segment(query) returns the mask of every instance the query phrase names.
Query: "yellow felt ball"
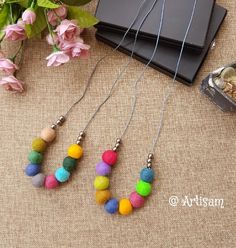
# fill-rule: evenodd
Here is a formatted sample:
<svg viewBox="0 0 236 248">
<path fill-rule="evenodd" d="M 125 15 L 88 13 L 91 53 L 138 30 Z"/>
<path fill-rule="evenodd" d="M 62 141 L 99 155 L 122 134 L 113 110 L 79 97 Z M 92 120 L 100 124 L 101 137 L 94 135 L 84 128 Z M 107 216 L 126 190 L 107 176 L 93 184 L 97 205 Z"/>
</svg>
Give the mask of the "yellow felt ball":
<svg viewBox="0 0 236 248">
<path fill-rule="evenodd" d="M 131 214 L 133 209 L 130 201 L 128 200 L 130 199 L 121 199 L 119 203 L 119 213 L 122 215 L 127 215 Z"/>
<path fill-rule="evenodd" d="M 108 190 L 98 190 L 100 191 L 96 191 L 95 195 L 95 199 L 97 204 L 105 204 L 111 197 L 111 192 Z"/>
<path fill-rule="evenodd" d="M 39 138 L 35 138 L 32 143 L 32 150 L 36 151 L 40 153 L 43 153 L 46 149 L 47 145 L 45 141 L 43 139 Z"/>
<path fill-rule="evenodd" d="M 94 186 L 96 190 L 104 190 L 108 188 L 109 186 L 109 178 L 104 176 L 97 176 L 94 181 Z"/>
<path fill-rule="evenodd" d="M 77 159 L 81 158 L 83 154 L 83 150 L 81 146 L 76 144 L 73 144 L 69 147 L 68 152 L 68 156 L 73 157 L 71 158 Z"/>
</svg>

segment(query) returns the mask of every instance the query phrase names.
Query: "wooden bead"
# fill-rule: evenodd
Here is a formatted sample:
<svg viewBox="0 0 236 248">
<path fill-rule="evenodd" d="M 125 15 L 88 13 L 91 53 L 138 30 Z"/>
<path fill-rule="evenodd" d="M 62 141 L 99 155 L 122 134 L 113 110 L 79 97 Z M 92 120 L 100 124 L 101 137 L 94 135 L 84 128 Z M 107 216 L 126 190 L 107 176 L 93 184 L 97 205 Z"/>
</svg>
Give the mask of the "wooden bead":
<svg viewBox="0 0 236 248">
<path fill-rule="evenodd" d="M 96 191 L 95 195 L 96 203 L 99 204 L 105 204 L 111 197 L 111 192 L 108 190 L 98 190 L 100 191 Z"/>
<path fill-rule="evenodd" d="M 47 145 L 45 141 L 41 138 L 35 138 L 32 143 L 32 150 L 36 151 L 40 153 L 43 153 L 46 149 Z"/>
<path fill-rule="evenodd" d="M 81 158 L 83 154 L 83 150 L 81 146 L 77 144 L 73 144 L 69 147 L 68 152 L 68 156 L 73 157 L 71 158 L 77 159 Z"/>
<path fill-rule="evenodd" d="M 56 131 L 53 129 L 49 127 L 44 128 L 41 132 L 41 133 L 40 137 L 45 141 L 49 143 L 53 141 L 55 139 L 56 135 Z"/>
<path fill-rule="evenodd" d="M 130 201 L 128 200 L 130 199 L 121 199 L 119 203 L 119 213 L 122 215 L 127 215 L 131 214 L 133 209 Z"/>
</svg>

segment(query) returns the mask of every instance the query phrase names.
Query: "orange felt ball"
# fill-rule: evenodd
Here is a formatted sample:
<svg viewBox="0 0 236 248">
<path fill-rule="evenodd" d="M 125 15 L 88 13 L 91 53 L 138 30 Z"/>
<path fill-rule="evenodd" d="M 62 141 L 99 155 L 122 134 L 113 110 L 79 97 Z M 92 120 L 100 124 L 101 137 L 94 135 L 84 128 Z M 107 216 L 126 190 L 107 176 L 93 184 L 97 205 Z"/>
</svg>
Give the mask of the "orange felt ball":
<svg viewBox="0 0 236 248">
<path fill-rule="evenodd" d="M 128 215 L 132 213 L 133 208 L 130 201 L 128 200 L 130 199 L 121 199 L 119 203 L 119 213 L 122 215 Z"/>
<path fill-rule="evenodd" d="M 95 195 L 95 199 L 97 204 L 105 204 L 111 197 L 111 192 L 108 190 L 99 190 L 101 191 L 96 191 Z"/>
</svg>

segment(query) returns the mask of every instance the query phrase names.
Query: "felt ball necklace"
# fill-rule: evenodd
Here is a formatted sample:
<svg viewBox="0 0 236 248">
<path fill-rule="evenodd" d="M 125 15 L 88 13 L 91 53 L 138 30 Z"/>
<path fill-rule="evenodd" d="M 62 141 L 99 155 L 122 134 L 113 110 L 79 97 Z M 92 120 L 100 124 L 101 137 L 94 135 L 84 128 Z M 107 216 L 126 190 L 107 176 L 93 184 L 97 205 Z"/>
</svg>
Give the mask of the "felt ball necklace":
<svg viewBox="0 0 236 248">
<path fill-rule="evenodd" d="M 83 139 L 84 139 L 86 131 L 102 107 L 112 95 L 114 88 L 122 74 L 125 71 L 126 67 L 130 62 L 125 65 L 124 68 L 113 83 L 111 88 L 105 99 L 102 102 L 96 109 L 82 131 L 80 132 L 78 138 L 77 136 L 76 142 L 69 147 L 67 152 L 67 156 L 64 158 L 62 166 L 56 170 L 54 174 L 46 175 L 41 172 L 41 166 L 43 159 L 43 155 L 46 150 L 48 146 L 56 137 L 56 130 L 63 125 L 72 109 L 83 100 L 91 83 L 94 74 L 98 66 L 110 53 L 108 53 L 100 59 L 96 63 L 89 77 L 85 88 L 80 98 L 71 105 L 65 114 L 60 116 L 56 122 L 51 125 L 51 127 L 47 127 L 42 130 L 40 137 L 35 138 L 32 143 L 32 151 L 28 154 L 28 159 L 30 162 L 25 169 L 25 175 L 32 177 L 32 185 L 38 188 L 43 186 L 47 189 L 53 189 L 59 186 L 60 184 L 68 181 L 71 174 L 75 168 L 79 159 L 83 156 L 83 149 L 81 145 Z M 144 0 L 140 5 L 134 19 L 125 33 L 120 42 L 112 51 L 113 52 L 117 50 L 121 45 L 124 41 L 128 33 L 138 18 L 145 4 L 146 0 Z M 135 41 L 133 47 L 133 52 L 134 50 L 139 30 L 138 30 L 135 37 Z M 150 9 L 149 12 L 142 21 L 142 24 L 145 20 L 147 15 L 150 13 L 152 9 Z M 131 58 L 134 56 L 132 51 Z"/>
<path fill-rule="evenodd" d="M 134 191 L 130 194 L 129 198 L 124 198 L 118 201 L 117 199 L 113 197 L 111 192 L 109 189 L 110 181 L 108 176 L 110 175 L 113 167 L 117 162 L 118 158 L 118 149 L 121 144 L 121 140 L 127 131 L 129 127 L 134 114 L 137 100 L 137 88 L 138 84 L 144 75 L 145 69 L 144 69 L 139 78 L 135 81 L 134 86 L 134 98 L 132 106 L 131 111 L 130 117 L 127 123 L 121 136 L 116 141 L 116 143 L 113 149 L 105 151 L 102 155 L 102 160 L 98 163 L 96 167 L 96 171 L 97 175 L 94 181 L 94 188 L 96 189 L 95 198 L 97 204 L 102 205 L 104 204 L 105 211 L 110 214 L 114 214 L 118 212 L 122 215 L 128 215 L 132 213 L 134 208 L 135 209 L 141 208 L 144 205 L 146 197 L 150 196 L 152 189 L 152 183 L 154 179 L 154 171 L 152 167 L 154 155 L 163 125 L 164 119 L 164 113 L 170 96 L 174 88 L 181 60 L 185 44 L 192 22 L 195 12 L 197 1 L 198 0 L 194 0 L 191 16 L 184 36 L 173 79 L 171 83 L 167 88 L 162 102 L 162 107 L 160 111 L 160 119 L 159 124 L 157 128 L 156 135 L 153 140 L 153 143 L 151 147 L 151 152 L 148 154 L 145 168 L 142 169 L 140 173 L 140 178 L 137 183 Z M 158 33 L 155 47 L 152 55 L 150 60 L 147 65 L 148 66 L 151 62 L 153 58 L 157 51 L 161 29 L 163 22 L 164 16 L 165 0 L 164 0 L 162 8 L 162 15 L 161 19 Z"/>
</svg>

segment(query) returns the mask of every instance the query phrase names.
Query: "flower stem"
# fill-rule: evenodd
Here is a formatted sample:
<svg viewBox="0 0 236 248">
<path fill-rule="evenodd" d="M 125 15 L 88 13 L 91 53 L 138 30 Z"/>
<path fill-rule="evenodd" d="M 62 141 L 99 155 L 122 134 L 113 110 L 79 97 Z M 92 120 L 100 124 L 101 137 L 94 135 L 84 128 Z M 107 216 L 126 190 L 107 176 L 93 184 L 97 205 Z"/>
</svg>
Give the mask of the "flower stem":
<svg viewBox="0 0 236 248">
<path fill-rule="evenodd" d="M 0 46 L 1 48 L 1 43 L 5 37 L 6 34 L 4 32 L 1 36 L 0 34 Z"/>
<path fill-rule="evenodd" d="M 36 5 L 36 1 L 34 0 L 32 0 L 31 3 L 30 5 L 29 3 L 30 8 L 34 9 Z"/>
<path fill-rule="evenodd" d="M 10 12 L 11 24 L 13 24 L 14 23 L 13 18 L 12 4 L 9 4 Z"/>
<path fill-rule="evenodd" d="M 48 20 L 47 13 L 47 9 L 45 9 L 44 12 L 45 18 L 49 32 L 53 41 L 54 45 L 54 47 L 56 43 L 54 39 L 53 32 L 52 28 Z"/>
<path fill-rule="evenodd" d="M 22 40 L 21 44 L 18 49 L 16 53 L 11 59 L 15 64 L 15 60 L 18 55 L 20 52 L 23 46 L 23 42 L 24 43 Z"/>
</svg>

